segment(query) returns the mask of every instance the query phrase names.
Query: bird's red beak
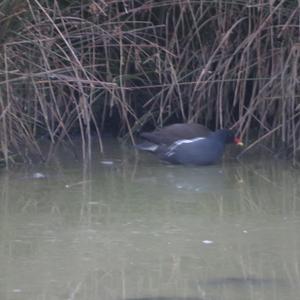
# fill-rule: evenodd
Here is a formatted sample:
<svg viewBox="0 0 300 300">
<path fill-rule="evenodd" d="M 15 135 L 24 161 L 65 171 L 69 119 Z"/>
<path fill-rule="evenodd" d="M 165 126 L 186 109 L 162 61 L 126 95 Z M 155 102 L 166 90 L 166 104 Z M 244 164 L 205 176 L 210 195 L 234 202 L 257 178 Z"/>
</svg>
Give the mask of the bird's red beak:
<svg viewBox="0 0 300 300">
<path fill-rule="evenodd" d="M 243 146 L 244 145 L 239 137 L 235 137 L 234 142 L 234 144 L 241 146 Z"/>
</svg>

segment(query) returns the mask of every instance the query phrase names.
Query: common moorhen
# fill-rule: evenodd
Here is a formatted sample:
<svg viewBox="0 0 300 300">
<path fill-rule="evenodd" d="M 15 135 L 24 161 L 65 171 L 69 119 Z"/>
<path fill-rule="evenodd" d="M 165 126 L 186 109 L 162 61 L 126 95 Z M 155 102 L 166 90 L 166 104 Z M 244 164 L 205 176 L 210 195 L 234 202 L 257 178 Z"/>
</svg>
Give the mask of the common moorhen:
<svg viewBox="0 0 300 300">
<path fill-rule="evenodd" d="M 139 136 L 142 140 L 142 142 L 137 144 L 136 147 L 141 150 L 155 152 L 160 145 L 164 145 L 168 146 L 175 142 L 179 140 L 188 139 L 193 139 L 197 137 L 204 137 L 208 136 L 211 132 L 208 128 L 200 124 L 194 123 L 177 123 L 161 128 L 160 128 L 151 132 L 142 132 Z"/>
<path fill-rule="evenodd" d="M 225 146 L 227 144 L 233 143 L 234 144 L 242 145 L 242 144 L 239 138 L 235 136 L 235 132 L 231 130 L 225 129 L 221 129 L 212 133 L 206 137 L 199 137 L 191 139 L 187 139 L 179 140 L 168 146 L 161 145 L 157 148 L 155 152 L 159 157 L 161 159 L 169 162 L 174 164 L 195 165 L 208 165 L 213 164 L 220 160 L 224 152 Z"/>
</svg>

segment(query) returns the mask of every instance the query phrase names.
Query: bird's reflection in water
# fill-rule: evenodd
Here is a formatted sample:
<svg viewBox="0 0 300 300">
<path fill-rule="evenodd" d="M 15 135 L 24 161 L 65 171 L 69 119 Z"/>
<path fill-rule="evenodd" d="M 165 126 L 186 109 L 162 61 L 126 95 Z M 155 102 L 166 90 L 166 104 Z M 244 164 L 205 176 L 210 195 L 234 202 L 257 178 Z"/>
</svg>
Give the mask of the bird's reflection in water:
<svg viewBox="0 0 300 300">
<path fill-rule="evenodd" d="M 200 168 L 192 167 L 188 169 L 183 167 L 179 167 L 173 170 L 170 169 L 166 174 L 166 183 L 174 187 L 178 190 L 193 192 L 209 192 L 221 190 L 225 188 L 226 184 L 224 174 L 222 167 L 218 166 L 208 166 L 210 167 Z"/>
<path fill-rule="evenodd" d="M 162 297 L 159 296 L 155 297 L 149 297 L 133 298 L 127 298 L 123 300 L 203 300 L 203 298 L 193 297 Z"/>
<path fill-rule="evenodd" d="M 258 287 L 263 287 L 280 286 L 285 285 L 286 282 L 282 279 L 276 278 L 267 278 L 247 277 L 227 277 L 223 278 L 216 278 L 210 279 L 203 283 L 208 286 L 212 286 L 217 287 L 217 286 L 224 287 L 224 286 L 239 287 L 241 288 L 250 286 L 260 288 Z"/>
<path fill-rule="evenodd" d="M 163 165 L 156 168 L 152 167 L 147 169 L 142 172 L 137 171 L 133 180 L 135 183 L 144 184 L 149 187 L 150 186 L 157 185 L 163 189 L 164 188 L 172 189 L 172 191 L 177 190 L 189 192 L 221 192 L 225 189 L 229 189 L 233 187 L 234 182 L 229 178 L 233 178 L 231 171 L 231 177 L 227 176 L 227 169 L 221 165 L 216 166 L 196 167 L 177 166 Z"/>
<path fill-rule="evenodd" d="M 269 289 L 276 286 L 279 287 L 283 287 L 286 283 L 285 279 L 271 278 L 260 278 L 254 277 L 248 276 L 250 277 L 235 277 L 213 278 L 201 283 L 202 286 L 207 288 L 212 287 L 216 288 L 221 287 L 223 288 L 226 287 L 233 289 L 237 288 L 241 288 L 247 290 L 247 287 L 256 288 L 267 288 Z M 146 297 L 126 298 L 122 300 L 205 300 L 200 297 L 191 297 L 187 296 L 185 297 L 181 297 L 173 296 L 175 297 L 167 296 L 169 297 L 163 296 L 144 296 Z M 211 300 L 216 298 L 210 298 L 205 297 L 205 299 Z"/>
</svg>

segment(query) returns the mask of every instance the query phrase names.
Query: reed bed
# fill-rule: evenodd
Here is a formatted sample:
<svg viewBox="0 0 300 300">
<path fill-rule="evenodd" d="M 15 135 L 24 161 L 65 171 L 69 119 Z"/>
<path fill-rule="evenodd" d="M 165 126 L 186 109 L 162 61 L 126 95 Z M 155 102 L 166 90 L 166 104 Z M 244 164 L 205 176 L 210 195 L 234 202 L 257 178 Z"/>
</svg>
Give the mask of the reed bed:
<svg viewBox="0 0 300 300">
<path fill-rule="evenodd" d="M 55 146 L 66 139 L 70 139 L 73 132 L 80 132 L 84 159 L 91 156 L 92 133 L 96 132 L 101 152 L 103 151 L 102 134 L 107 131 L 113 131 L 122 136 L 127 135 L 134 143 L 134 135 L 141 127 L 150 128 L 177 121 L 202 123 L 212 128 L 233 127 L 238 130 L 251 148 L 259 144 L 267 147 L 273 153 L 285 151 L 295 164 L 299 157 L 300 135 L 299 66 L 300 41 L 300 23 L 298 2 L 293 0 L 270 1 L 264 0 L 221 0 L 217 1 L 167 0 L 95 0 L 75 1 L 61 0 L 1 0 L 0 5 L 0 129 L 1 155 L 6 164 L 10 162 L 12 152 L 22 153 L 26 151 L 42 154 L 38 140 L 45 134 Z"/>
</svg>

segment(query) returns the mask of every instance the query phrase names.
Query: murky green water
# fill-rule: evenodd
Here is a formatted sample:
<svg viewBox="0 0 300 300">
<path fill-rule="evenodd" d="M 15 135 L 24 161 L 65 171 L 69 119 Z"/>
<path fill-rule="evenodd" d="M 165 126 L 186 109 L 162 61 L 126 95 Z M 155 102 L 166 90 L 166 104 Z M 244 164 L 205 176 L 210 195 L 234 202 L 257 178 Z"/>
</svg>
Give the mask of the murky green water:
<svg viewBox="0 0 300 300">
<path fill-rule="evenodd" d="M 117 143 L 107 141 L 106 146 L 106 156 L 96 156 L 90 170 L 85 169 L 66 152 L 48 166 L 21 167 L 8 171 L 2 170 L 0 174 L 0 300 L 96 299 L 101 300 L 146 299 L 184 299 L 233 300 L 300 299 L 300 171 L 291 168 L 283 162 L 254 157 L 240 162 L 228 160 L 222 165 L 207 167 L 189 167 L 164 165 L 148 154 L 135 155 L 132 149 L 121 149 Z M 34 178 L 37 172 L 44 174 L 47 178 Z"/>
</svg>

